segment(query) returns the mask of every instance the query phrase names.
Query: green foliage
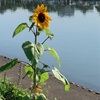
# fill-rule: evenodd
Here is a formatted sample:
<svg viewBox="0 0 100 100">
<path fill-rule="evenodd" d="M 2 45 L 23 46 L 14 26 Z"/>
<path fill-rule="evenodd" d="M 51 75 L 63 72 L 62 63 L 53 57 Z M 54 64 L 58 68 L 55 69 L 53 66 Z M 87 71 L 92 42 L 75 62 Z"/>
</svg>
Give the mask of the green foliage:
<svg viewBox="0 0 100 100">
<path fill-rule="evenodd" d="M 34 71 L 33 70 L 31 66 L 30 65 L 26 65 L 24 68 L 24 69 L 26 73 L 24 77 L 23 78 L 23 79 L 27 76 L 31 78 L 33 80 Z"/>
<path fill-rule="evenodd" d="M 20 88 L 8 80 L 6 79 L 0 79 L 0 99 L 3 100 L 32 100 L 30 96 L 30 92 Z"/>
<path fill-rule="evenodd" d="M 48 66 L 48 65 L 43 63 L 43 69 L 46 68 L 50 68 L 50 66 Z"/>
<path fill-rule="evenodd" d="M 15 66 L 18 60 L 16 57 L 15 59 L 14 59 L 10 62 L 6 64 L 1 67 L 0 68 L 0 72 L 4 72 L 3 71 L 11 69 L 13 66 L 14 68 L 14 64 Z"/>
<path fill-rule="evenodd" d="M 54 58 L 56 58 L 57 62 L 58 62 L 58 66 L 61 66 L 60 61 L 60 59 L 56 51 L 52 48 L 51 48 L 47 45 L 46 47 L 47 49 Z"/>
<path fill-rule="evenodd" d="M 32 29 L 35 23 L 33 21 L 30 27 L 29 26 L 29 31 Z"/>
<path fill-rule="evenodd" d="M 54 38 L 54 34 L 52 34 L 52 32 L 47 28 L 46 27 L 43 31 L 45 32 L 47 36 L 50 36 L 48 37 L 52 40 Z"/>
<path fill-rule="evenodd" d="M 29 21 L 32 22 L 33 22 L 33 16 L 29 16 Z"/>
<path fill-rule="evenodd" d="M 47 100 L 47 99 L 44 94 L 40 93 L 42 94 L 37 94 L 35 100 Z"/>
<path fill-rule="evenodd" d="M 28 27 L 27 23 L 20 23 L 22 24 L 18 25 L 13 34 L 13 37 L 18 34 L 26 28 Z"/>
<path fill-rule="evenodd" d="M 55 66 L 53 70 L 52 68 L 52 71 L 55 77 L 62 82 L 63 82 L 63 83 L 65 86 L 65 90 L 68 91 L 69 91 L 70 85 L 68 81 L 65 77 L 65 76 L 62 75 L 56 67 Z"/>
<path fill-rule="evenodd" d="M 24 42 L 26 43 L 23 43 L 22 47 L 26 55 L 29 60 L 30 62 L 31 60 L 32 65 L 36 66 L 35 65 L 39 62 L 38 61 L 43 53 L 44 51 L 43 45 L 39 43 L 38 44 L 34 44 L 28 41 Z"/>
<path fill-rule="evenodd" d="M 49 76 L 48 72 L 43 73 L 40 77 L 40 83 L 44 83 L 47 79 L 48 81 Z"/>
</svg>

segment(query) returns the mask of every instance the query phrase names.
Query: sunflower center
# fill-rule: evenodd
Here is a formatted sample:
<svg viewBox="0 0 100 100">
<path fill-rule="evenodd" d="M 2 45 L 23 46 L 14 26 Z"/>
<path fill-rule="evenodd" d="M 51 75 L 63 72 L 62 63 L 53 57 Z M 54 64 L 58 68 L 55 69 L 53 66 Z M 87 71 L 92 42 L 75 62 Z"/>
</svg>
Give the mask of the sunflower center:
<svg viewBox="0 0 100 100">
<path fill-rule="evenodd" d="M 39 21 L 42 23 L 45 21 L 45 15 L 42 13 L 41 12 L 38 16 Z"/>
</svg>

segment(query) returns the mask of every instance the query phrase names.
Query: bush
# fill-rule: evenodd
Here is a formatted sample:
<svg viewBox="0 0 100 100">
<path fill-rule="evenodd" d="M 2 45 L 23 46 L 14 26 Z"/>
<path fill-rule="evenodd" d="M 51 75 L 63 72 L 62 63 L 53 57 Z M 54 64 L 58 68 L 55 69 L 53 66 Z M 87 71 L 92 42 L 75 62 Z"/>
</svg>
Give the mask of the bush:
<svg viewBox="0 0 100 100">
<path fill-rule="evenodd" d="M 20 88 L 16 85 L 10 81 L 6 79 L 2 79 L 1 77 L 0 82 L 0 100 L 31 100 L 31 96 L 29 91 L 24 89 Z"/>
</svg>

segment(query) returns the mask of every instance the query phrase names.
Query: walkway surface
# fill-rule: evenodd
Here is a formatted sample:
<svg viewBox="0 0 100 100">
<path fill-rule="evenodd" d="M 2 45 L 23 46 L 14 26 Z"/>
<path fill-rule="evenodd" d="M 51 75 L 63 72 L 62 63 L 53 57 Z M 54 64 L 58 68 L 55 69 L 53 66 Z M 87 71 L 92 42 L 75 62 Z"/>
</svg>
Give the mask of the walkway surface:
<svg viewBox="0 0 100 100">
<path fill-rule="evenodd" d="M 50 100 L 54 100 L 55 96 L 57 99 L 58 100 L 100 100 L 100 93 L 98 93 L 96 92 L 81 86 L 71 82 L 70 81 L 71 87 L 69 92 L 65 92 L 64 89 L 64 88 L 61 82 L 56 79 L 55 77 L 51 76 L 50 76 L 49 80 L 47 82 L 46 86 L 44 88 L 45 92 L 49 99 Z M 7 77 L 11 79 L 13 82 L 17 82 L 19 81 L 18 78 L 19 77 L 18 74 L 19 69 L 22 68 L 22 76 L 24 76 L 25 72 L 24 74 L 23 65 L 20 63 L 19 62 L 16 66 L 11 69 L 7 71 L 6 72 Z M 21 87 L 25 88 L 29 88 L 31 82 L 29 78 L 26 77 L 24 80 L 21 80 Z M 0 56 L 0 66 L 1 66 L 6 63 L 12 60 L 8 58 L 3 56 Z M 1 73 L 0 72 L 0 77 L 4 76 L 5 72 Z"/>
</svg>

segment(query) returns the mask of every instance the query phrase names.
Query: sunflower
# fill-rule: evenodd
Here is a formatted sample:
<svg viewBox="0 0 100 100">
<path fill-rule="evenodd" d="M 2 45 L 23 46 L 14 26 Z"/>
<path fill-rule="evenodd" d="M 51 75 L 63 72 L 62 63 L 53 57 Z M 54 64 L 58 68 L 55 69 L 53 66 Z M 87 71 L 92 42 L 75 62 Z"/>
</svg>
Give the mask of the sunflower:
<svg viewBox="0 0 100 100">
<path fill-rule="evenodd" d="M 32 15 L 33 17 L 33 21 L 34 19 L 35 25 L 36 23 L 38 27 L 42 29 L 49 27 L 49 22 L 50 24 L 51 19 L 47 12 L 47 7 L 43 6 L 45 5 L 43 3 L 40 7 L 39 4 L 35 10 L 34 9 L 34 14 Z"/>
</svg>

